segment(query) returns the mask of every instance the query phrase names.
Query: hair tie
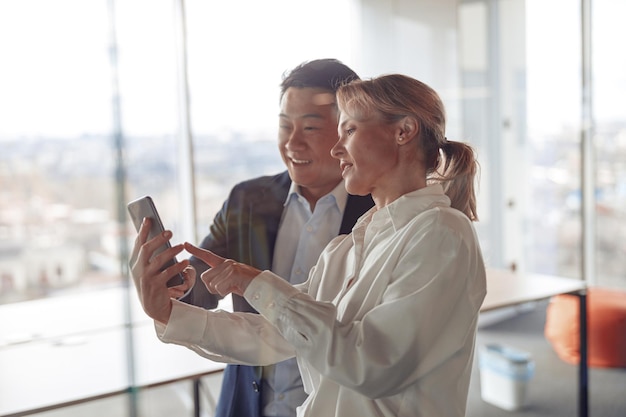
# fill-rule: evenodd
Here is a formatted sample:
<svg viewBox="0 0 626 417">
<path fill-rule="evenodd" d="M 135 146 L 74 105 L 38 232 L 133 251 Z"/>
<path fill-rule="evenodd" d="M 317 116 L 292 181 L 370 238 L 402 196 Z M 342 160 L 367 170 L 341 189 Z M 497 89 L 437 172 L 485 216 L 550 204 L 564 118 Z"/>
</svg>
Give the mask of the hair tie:
<svg viewBox="0 0 626 417">
<path fill-rule="evenodd" d="M 446 136 L 443 140 L 439 147 L 441 149 L 443 149 L 448 146 L 449 142 Z"/>
</svg>

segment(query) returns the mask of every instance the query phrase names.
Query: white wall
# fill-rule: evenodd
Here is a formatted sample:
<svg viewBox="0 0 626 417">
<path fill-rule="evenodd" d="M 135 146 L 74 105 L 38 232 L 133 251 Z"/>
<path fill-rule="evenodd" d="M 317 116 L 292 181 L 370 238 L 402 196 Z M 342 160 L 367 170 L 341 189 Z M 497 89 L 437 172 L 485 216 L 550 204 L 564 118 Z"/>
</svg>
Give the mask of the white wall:
<svg viewBox="0 0 626 417">
<path fill-rule="evenodd" d="M 433 87 L 441 96 L 446 106 L 448 117 L 448 137 L 453 138 L 460 136 L 460 117 L 458 117 L 459 79 L 457 22 L 457 0 L 355 0 L 354 8 L 357 33 L 353 40 L 355 44 L 355 66 L 360 69 L 362 78 L 389 73 L 402 73 L 418 79 Z"/>
</svg>

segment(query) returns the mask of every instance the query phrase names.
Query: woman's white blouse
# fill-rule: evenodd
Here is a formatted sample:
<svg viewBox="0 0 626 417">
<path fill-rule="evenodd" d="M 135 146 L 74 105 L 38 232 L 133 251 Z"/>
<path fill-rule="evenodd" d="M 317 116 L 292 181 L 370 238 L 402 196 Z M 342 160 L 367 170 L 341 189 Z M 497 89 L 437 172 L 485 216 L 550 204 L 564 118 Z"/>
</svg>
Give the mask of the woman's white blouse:
<svg viewBox="0 0 626 417">
<path fill-rule="evenodd" d="M 473 358 L 478 311 L 486 293 L 485 270 L 477 238 L 471 223 L 463 213 L 449 207 L 450 202 L 438 184 L 405 195 L 378 211 L 374 208 L 360 218 L 350 235 L 339 236 L 328 245 L 311 271 L 307 282 L 295 287 L 268 271 L 262 273 L 250 283 L 244 296 L 261 314 L 211 312 L 176 301 L 167 327 L 157 323 L 157 333 L 164 342 L 182 344 L 211 360 L 260 365 L 273 363 L 296 355 L 309 397 L 299 411 L 298 416 L 393 416 L 464 417 Z"/>
</svg>

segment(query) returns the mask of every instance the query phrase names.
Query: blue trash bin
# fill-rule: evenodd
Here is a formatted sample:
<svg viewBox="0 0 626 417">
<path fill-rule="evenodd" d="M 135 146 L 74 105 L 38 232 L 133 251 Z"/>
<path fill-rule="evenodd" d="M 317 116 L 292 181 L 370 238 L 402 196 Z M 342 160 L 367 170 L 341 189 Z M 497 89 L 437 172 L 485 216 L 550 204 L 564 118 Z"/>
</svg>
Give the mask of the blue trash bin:
<svg viewBox="0 0 626 417">
<path fill-rule="evenodd" d="M 529 382 L 534 374 L 534 363 L 530 353 L 508 346 L 497 344 L 488 344 L 480 348 L 479 358 L 481 396 L 484 401 L 509 411 L 520 409 L 527 404 L 527 394 Z"/>
</svg>

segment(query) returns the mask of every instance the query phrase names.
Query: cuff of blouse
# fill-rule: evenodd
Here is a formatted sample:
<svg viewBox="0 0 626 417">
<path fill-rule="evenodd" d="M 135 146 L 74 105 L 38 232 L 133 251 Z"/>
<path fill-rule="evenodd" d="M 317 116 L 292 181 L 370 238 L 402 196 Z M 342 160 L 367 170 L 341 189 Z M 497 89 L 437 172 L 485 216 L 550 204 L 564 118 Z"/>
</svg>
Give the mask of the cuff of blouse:
<svg viewBox="0 0 626 417">
<path fill-rule="evenodd" d="M 282 311 L 289 299 L 300 292 L 298 289 L 282 278 L 270 271 L 263 271 L 251 281 L 244 293 L 244 298 L 261 314 L 272 323 L 276 323 Z"/>
<path fill-rule="evenodd" d="M 161 323 L 155 321 L 155 327 L 159 338 L 165 342 L 183 342 L 195 344 L 201 342 L 207 325 L 207 314 L 205 309 L 187 304 L 172 298 L 172 312 L 167 326 Z"/>
</svg>

